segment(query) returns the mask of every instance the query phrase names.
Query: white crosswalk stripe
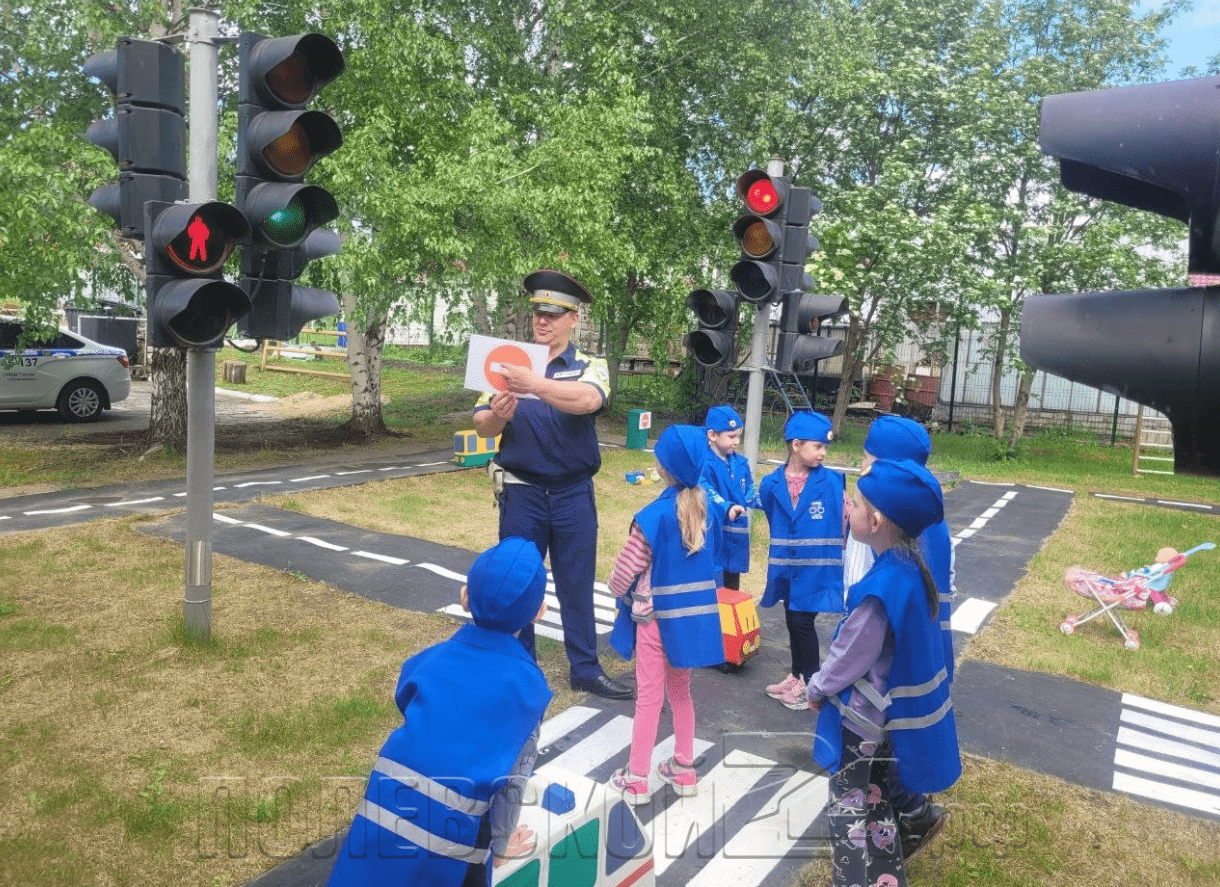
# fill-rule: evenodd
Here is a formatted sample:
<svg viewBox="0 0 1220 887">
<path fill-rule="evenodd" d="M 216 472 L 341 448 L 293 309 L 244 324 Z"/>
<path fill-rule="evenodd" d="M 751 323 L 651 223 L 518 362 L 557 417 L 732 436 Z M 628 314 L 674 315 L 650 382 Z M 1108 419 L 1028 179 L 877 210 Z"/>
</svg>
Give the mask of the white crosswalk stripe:
<svg viewBox="0 0 1220 887">
<path fill-rule="evenodd" d="M 1113 788 L 1117 791 L 1216 816 L 1220 813 L 1220 717 L 1129 694 L 1124 694 L 1114 757 Z"/>
</svg>

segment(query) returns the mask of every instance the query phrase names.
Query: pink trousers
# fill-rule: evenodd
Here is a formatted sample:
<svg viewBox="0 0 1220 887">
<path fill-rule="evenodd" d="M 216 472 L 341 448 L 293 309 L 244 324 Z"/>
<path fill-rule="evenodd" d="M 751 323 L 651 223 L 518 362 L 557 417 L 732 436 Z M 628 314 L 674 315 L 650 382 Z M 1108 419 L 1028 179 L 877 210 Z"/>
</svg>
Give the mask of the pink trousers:
<svg viewBox="0 0 1220 887">
<path fill-rule="evenodd" d="M 656 619 L 649 623 L 636 625 L 636 662 L 637 694 L 629 766 L 633 774 L 647 776 L 656 739 L 661 711 L 667 694 L 671 707 L 675 739 L 675 757 L 680 765 L 690 766 L 693 762 L 694 714 L 690 688 L 692 669 L 671 667 L 666 657 Z"/>
</svg>

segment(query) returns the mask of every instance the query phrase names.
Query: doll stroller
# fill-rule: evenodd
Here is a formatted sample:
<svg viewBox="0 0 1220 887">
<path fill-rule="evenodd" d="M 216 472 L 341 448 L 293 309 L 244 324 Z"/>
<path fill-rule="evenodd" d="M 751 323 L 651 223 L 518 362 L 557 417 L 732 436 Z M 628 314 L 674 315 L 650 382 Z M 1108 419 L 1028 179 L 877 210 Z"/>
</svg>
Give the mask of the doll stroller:
<svg viewBox="0 0 1220 887">
<path fill-rule="evenodd" d="M 1160 615 L 1170 615 L 1178 604 L 1177 599 L 1165 594 L 1174 572 L 1182 566 L 1191 554 L 1215 548 L 1215 543 L 1205 542 L 1183 553 L 1170 548 L 1160 549 L 1154 563 L 1111 578 L 1080 567 L 1070 567 L 1065 574 L 1065 582 L 1071 590 L 1095 602 L 1097 606 L 1085 614 L 1066 616 L 1059 629 L 1065 634 L 1072 635 L 1078 626 L 1101 616 L 1107 616 L 1123 638 L 1125 649 L 1136 650 L 1140 645 L 1139 633 L 1125 624 L 1118 611 L 1144 609 L 1151 603 L 1155 612 Z"/>
</svg>

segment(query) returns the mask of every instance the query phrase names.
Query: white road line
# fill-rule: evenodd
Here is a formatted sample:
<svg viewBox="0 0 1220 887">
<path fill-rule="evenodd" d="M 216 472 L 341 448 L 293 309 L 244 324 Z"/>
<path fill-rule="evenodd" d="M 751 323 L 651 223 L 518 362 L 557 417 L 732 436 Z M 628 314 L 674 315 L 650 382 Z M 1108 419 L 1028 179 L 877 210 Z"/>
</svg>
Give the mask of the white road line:
<svg viewBox="0 0 1220 887">
<path fill-rule="evenodd" d="M 1141 708 L 1145 710 L 1212 727 L 1220 731 L 1220 716 L 1215 715 L 1128 693 L 1123 693 L 1122 702 L 1124 706 Z"/>
<path fill-rule="evenodd" d="M 973 635 L 977 632 L 987 617 L 996 607 L 996 603 L 976 598 L 968 598 L 956 607 L 951 614 L 950 624 L 951 630 Z"/>
<path fill-rule="evenodd" d="M 1157 776 L 1188 783 L 1200 789 L 1213 789 L 1220 792 L 1220 773 L 1166 761 L 1120 748 L 1116 750 L 1114 762 L 1115 766 L 1149 776 Z M 1220 793 L 1216 799 L 1220 803 Z"/>
<path fill-rule="evenodd" d="M 1166 500 L 1155 500 L 1161 505 L 1176 506 L 1181 507 L 1194 508 L 1208 511 L 1212 510 L 1212 506 L 1204 504 Z"/>
<path fill-rule="evenodd" d="M 1029 485 L 1030 489 L 1035 489 L 1066 494 L 1074 494 L 1075 490 L 1033 485 Z"/>
<path fill-rule="evenodd" d="M 740 750 L 734 749 L 708 773 L 699 775 L 697 796 L 678 800 L 652 821 L 654 839 L 653 850 L 658 878 L 675 861 L 680 858 L 690 849 L 696 849 L 700 838 L 730 809 L 745 796 L 764 773 L 774 766 L 774 762 Z M 716 844 L 724 845 L 723 839 Z"/>
<path fill-rule="evenodd" d="M 407 560 L 386 555 L 363 551 L 358 551 L 351 552 L 355 556 L 378 561 L 398 566 L 406 565 L 411 562 Z"/>
<path fill-rule="evenodd" d="M 92 506 L 85 504 L 56 509 L 37 510 L 22 512 L 25 516 L 48 515 L 60 514 L 76 512 L 90 509 Z"/>
<path fill-rule="evenodd" d="M 214 512 L 213 516 L 213 520 L 231 525 L 239 525 L 245 522 L 231 517 L 230 517 L 222 513 Z"/>
<path fill-rule="evenodd" d="M 1118 791 L 1204 812 L 1213 815 L 1220 814 L 1220 796 L 1164 784 L 1156 781 L 1121 773 L 1114 773 L 1113 788 Z"/>
<path fill-rule="evenodd" d="M 462 583 L 466 582 L 466 575 L 448 569 L 434 564 L 421 562 L 414 565 L 432 572 L 437 575 Z"/>
<path fill-rule="evenodd" d="M 298 483 L 329 478 L 332 475 L 326 474 L 321 474 L 317 475 L 289 479 L 293 483 Z"/>
<path fill-rule="evenodd" d="M 372 473 L 372 469 L 359 469 L 361 470 L 335 471 L 336 476 L 347 476 L 368 473 Z"/>
<path fill-rule="evenodd" d="M 1207 747 L 1217 747 L 1217 737 L 1216 731 L 1200 727 L 1191 727 L 1178 721 L 1168 720 L 1125 708 L 1120 715 L 1120 723 L 1143 728 L 1181 740 L 1198 743 Z"/>
<path fill-rule="evenodd" d="M 110 503 L 106 503 L 106 507 L 126 507 L 151 503 L 164 500 L 164 496 L 155 496 L 149 498 L 137 500 L 127 500 L 119 502 Z"/>
<path fill-rule="evenodd" d="M 1115 737 L 1118 745 L 1185 759 L 1194 763 L 1206 765 L 1220 769 L 1220 752 L 1202 750 L 1196 746 L 1157 736 L 1121 725 Z"/>
<path fill-rule="evenodd" d="M 245 526 L 251 529 L 261 531 L 277 537 L 288 537 L 292 535 L 291 533 L 263 525 L 254 523 L 246 523 Z"/>
<path fill-rule="evenodd" d="M 1108 494 L 1101 494 L 1099 493 L 1094 495 L 1098 498 L 1118 500 L 1124 501 L 1139 502 L 1141 503 L 1146 501 L 1146 499 L 1138 497 L 1132 497 Z"/>
<path fill-rule="evenodd" d="M 313 545 L 333 551 L 340 552 L 349 550 L 347 547 L 335 544 L 310 536 L 299 536 L 298 539 Z"/>
<path fill-rule="evenodd" d="M 792 851 L 827 803 L 829 782 L 825 777 L 799 770 L 790 778 L 754 818 L 728 840 L 720 851 L 689 883 L 686 887 L 722 887 L 726 885 L 765 884 L 772 869 Z"/>
<path fill-rule="evenodd" d="M 248 487 L 258 486 L 281 485 L 283 482 L 279 480 L 270 480 L 266 481 L 249 481 L 233 485 L 236 489 L 240 489 Z"/>
<path fill-rule="evenodd" d="M 624 715 L 618 715 L 571 748 L 565 751 L 547 764 L 579 774 L 587 774 L 627 748 L 631 741 L 632 729 L 632 718 Z"/>
<path fill-rule="evenodd" d="M 547 720 L 541 725 L 538 746 L 540 751 L 550 747 L 556 741 L 571 732 L 597 714 L 599 710 L 581 706 L 572 706 Z"/>
</svg>

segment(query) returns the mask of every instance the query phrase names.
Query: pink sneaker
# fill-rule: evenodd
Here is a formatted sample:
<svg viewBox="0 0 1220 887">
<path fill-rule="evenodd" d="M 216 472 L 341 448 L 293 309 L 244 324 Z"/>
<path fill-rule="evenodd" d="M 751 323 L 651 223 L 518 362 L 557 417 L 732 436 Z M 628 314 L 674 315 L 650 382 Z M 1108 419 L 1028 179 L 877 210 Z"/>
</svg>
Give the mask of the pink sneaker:
<svg viewBox="0 0 1220 887">
<path fill-rule="evenodd" d="M 772 698 L 779 699 L 795 684 L 800 684 L 799 679 L 792 674 L 788 674 L 787 677 L 778 683 L 769 685 L 765 689 L 765 693 Z"/>
<path fill-rule="evenodd" d="M 679 797 L 688 797 L 696 795 L 698 791 L 696 770 L 692 767 L 679 764 L 674 757 L 660 763 L 657 768 L 657 773 L 661 780 L 671 786 Z"/>
<path fill-rule="evenodd" d="M 609 788 L 619 793 L 628 804 L 635 806 L 647 803 L 651 800 L 651 793 L 648 786 L 647 778 L 631 773 L 628 768 L 622 768 L 613 774 L 609 783 Z"/>
<path fill-rule="evenodd" d="M 806 710 L 808 707 L 806 689 L 805 684 L 797 679 L 783 694 L 778 697 L 780 702 L 791 710 Z"/>
</svg>

